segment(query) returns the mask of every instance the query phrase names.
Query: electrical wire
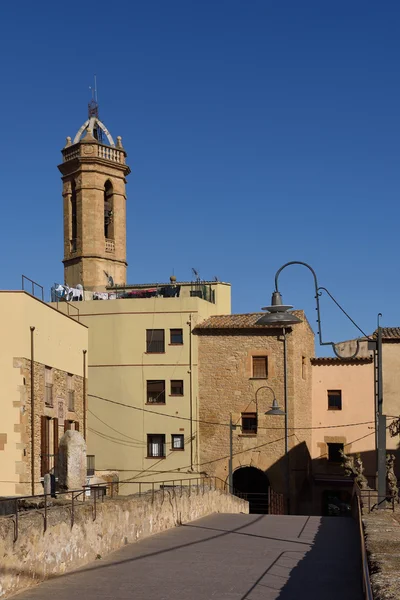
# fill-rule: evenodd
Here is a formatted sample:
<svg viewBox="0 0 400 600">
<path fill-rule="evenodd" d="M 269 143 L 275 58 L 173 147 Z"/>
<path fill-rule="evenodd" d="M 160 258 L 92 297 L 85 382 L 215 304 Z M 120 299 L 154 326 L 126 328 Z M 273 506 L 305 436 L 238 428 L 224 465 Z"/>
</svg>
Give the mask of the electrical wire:
<svg viewBox="0 0 400 600">
<path fill-rule="evenodd" d="M 148 413 L 170 418 L 187 421 L 191 420 L 190 418 L 176 415 L 171 415 L 157 411 L 131 405 L 116 401 L 93 394 L 88 394 L 88 396 L 113 404 L 134 410 Z M 297 430 L 310 430 L 327 429 L 348 427 L 364 425 L 368 425 L 376 421 L 366 421 L 368 422 L 346 423 L 348 424 L 307 427 L 293 427 L 288 429 Z M 229 427 L 230 423 L 215 422 L 198 419 L 192 419 L 193 422 L 211 425 Z M 258 426 L 257 429 L 262 430 L 274 430 L 285 429 L 285 427 L 264 427 Z"/>
</svg>

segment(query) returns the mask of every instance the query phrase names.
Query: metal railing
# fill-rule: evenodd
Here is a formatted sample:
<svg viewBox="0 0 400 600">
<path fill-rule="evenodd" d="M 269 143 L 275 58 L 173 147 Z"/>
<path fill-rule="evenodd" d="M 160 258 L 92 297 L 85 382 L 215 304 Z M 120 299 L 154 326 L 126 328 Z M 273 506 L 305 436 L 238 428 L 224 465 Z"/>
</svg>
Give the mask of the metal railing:
<svg viewBox="0 0 400 600">
<path fill-rule="evenodd" d="M 244 492 L 233 489 L 232 493 L 237 496 L 249 502 L 250 513 L 255 514 L 266 514 L 281 515 L 285 514 L 285 507 L 284 494 L 275 492 L 270 486 L 267 492 Z"/>
<path fill-rule="evenodd" d="M 214 490 L 228 494 L 228 484 L 217 477 L 201 477 L 195 478 L 165 480 L 160 482 L 132 481 L 114 481 L 84 486 L 82 489 L 59 492 L 55 492 L 56 505 L 50 494 L 42 494 L 31 496 L 24 496 L 9 498 L 0 498 L 0 518 L 6 518 L 13 519 L 14 525 L 14 542 L 18 540 L 19 530 L 19 521 L 32 510 L 43 515 L 43 521 L 44 533 L 47 529 L 49 511 L 59 508 L 64 508 L 70 512 L 71 529 L 74 523 L 76 507 L 81 506 L 85 503 L 92 506 L 92 518 L 96 521 L 98 504 L 119 495 L 122 485 L 130 490 L 126 497 L 134 495 L 145 498 L 153 504 L 156 497 L 160 497 L 163 503 L 165 496 L 172 497 L 182 497 L 185 490 L 189 496 L 194 495 L 204 495 L 205 491 Z"/>
<path fill-rule="evenodd" d="M 360 540 L 361 557 L 362 565 L 362 582 L 363 592 L 365 600 L 373 600 L 373 596 L 370 578 L 368 559 L 365 541 L 363 524 L 362 521 L 362 509 L 361 492 L 365 490 L 361 490 L 356 483 L 354 487 L 353 503 L 354 513 L 353 515 L 357 523 Z"/>
<path fill-rule="evenodd" d="M 360 489 L 357 484 L 357 494 L 359 498 L 362 509 L 368 510 L 368 513 L 378 509 L 381 510 L 389 510 L 394 512 L 395 508 L 395 504 L 399 504 L 399 498 L 392 497 L 386 496 L 383 499 L 379 500 L 378 491 L 374 489 Z"/>
<path fill-rule="evenodd" d="M 63 312 L 72 318 L 76 318 L 79 323 L 80 319 L 80 313 L 79 308 L 70 302 L 65 300 L 60 300 L 58 297 L 56 300 L 56 304 L 57 310 L 61 311 L 60 310 L 60 305 L 65 306 L 66 306 L 66 311 L 62 310 L 61 312 Z M 74 311 L 76 311 L 72 314 L 70 313 Z"/>
<path fill-rule="evenodd" d="M 39 297 L 35 294 L 36 291 L 38 287 L 40 291 L 40 299 L 44 302 L 44 290 L 43 286 L 42 286 L 33 280 L 24 275 L 22 275 L 22 290 L 25 291 L 35 297 Z M 31 291 L 28 290 L 27 287 L 31 287 Z"/>
</svg>

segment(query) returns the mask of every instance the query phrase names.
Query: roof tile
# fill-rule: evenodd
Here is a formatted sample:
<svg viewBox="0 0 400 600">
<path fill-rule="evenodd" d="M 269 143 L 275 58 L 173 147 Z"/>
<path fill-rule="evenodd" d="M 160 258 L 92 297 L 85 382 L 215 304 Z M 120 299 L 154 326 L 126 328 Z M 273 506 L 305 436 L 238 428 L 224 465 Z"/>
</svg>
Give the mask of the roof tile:
<svg viewBox="0 0 400 600">
<path fill-rule="evenodd" d="M 280 327 L 280 324 L 262 325 L 257 325 L 256 323 L 259 318 L 265 314 L 265 312 L 259 312 L 255 313 L 222 315 L 211 316 L 207 319 L 196 326 L 195 330 L 202 329 L 200 330 L 217 329 L 275 329 Z M 299 310 L 289 311 L 296 316 L 304 320 L 304 312 Z"/>
</svg>

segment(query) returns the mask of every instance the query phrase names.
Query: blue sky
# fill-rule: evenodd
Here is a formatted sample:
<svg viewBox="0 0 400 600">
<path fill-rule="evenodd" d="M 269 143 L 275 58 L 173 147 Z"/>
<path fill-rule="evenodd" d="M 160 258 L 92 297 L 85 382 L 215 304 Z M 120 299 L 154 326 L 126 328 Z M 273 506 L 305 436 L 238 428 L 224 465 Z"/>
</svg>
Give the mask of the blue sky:
<svg viewBox="0 0 400 600">
<path fill-rule="evenodd" d="M 189 280 L 194 266 L 205 279 L 215 276 L 232 283 L 233 311 L 253 312 L 270 301 L 275 271 L 288 260 L 308 261 L 316 270 L 321 284 L 328 288 L 367 332 L 374 329 L 378 311 L 383 313 L 383 325 L 399 325 L 399 214 L 400 4 L 391 0 L 380 4 L 370 1 L 173 0 L 63 3 L 51 1 L 6 3 L 0 8 L 1 32 L 1 194 L 3 210 L 1 288 L 19 288 L 21 272 L 46 286 L 63 279 L 62 260 L 63 249 L 61 184 L 57 166 L 66 135 L 73 136 L 85 119 L 93 76 L 97 72 L 101 118 L 114 136 L 122 135 L 132 172 L 128 183 L 128 257 L 130 282 L 166 281 L 173 270 L 179 279 Z M 307 270 L 292 266 L 281 275 L 281 288 L 285 301 L 305 309 L 312 324 L 315 318 L 312 280 Z M 339 340 L 357 333 L 326 297 L 322 299 L 325 338 Z"/>
</svg>

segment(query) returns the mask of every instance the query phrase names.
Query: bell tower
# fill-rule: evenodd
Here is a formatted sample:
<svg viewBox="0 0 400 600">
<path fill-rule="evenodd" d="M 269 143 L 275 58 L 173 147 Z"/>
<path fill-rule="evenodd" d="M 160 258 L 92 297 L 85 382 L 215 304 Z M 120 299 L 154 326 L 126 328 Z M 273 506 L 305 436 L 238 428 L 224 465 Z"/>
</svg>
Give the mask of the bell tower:
<svg viewBox="0 0 400 600">
<path fill-rule="evenodd" d="M 78 131 L 73 141 L 68 136 L 66 144 L 62 151 L 63 161 L 58 167 L 62 175 L 64 207 L 64 283 L 73 288 L 79 283 L 87 290 L 102 290 L 108 285 L 126 283 L 126 177 L 131 172 L 126 163 L 126 152 L 118 135 L 116 145 L 111 135 L 99 118 L 97 101 L 93 100 L 89 105 L 89 114 L 87 120 Z"/>
</svg>

